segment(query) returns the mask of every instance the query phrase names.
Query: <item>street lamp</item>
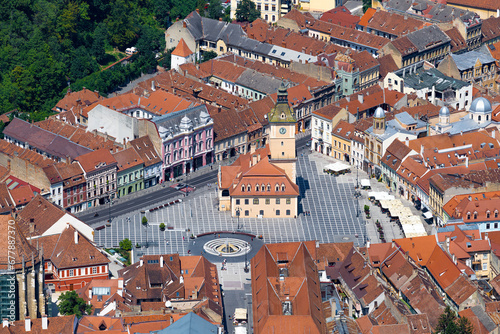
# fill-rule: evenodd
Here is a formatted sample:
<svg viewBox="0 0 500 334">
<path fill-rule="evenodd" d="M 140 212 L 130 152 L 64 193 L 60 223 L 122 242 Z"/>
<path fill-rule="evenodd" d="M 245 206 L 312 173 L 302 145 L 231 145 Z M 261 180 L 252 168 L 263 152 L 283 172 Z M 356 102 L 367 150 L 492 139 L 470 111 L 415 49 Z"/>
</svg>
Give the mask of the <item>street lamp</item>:
<svg viewBox="0 0 500 334">
<path fill-rule="evenodd" d="M 237 230 L 238 232 L 240 228 L 239 221 L 239 220 L 241 209 L 240 207 L 236 207 L 235 211 L 236 209 L 237 223 Z"/>
<path fill-rule="evenodd" d="M 148 229 L 149 225 L 146 217 L 146 219 L 147 220 L 143 220 L 146 216 L 145 215 L 145 211 L 143 210 L 141 210 L 141 214 L 143 218 L 141 218 L 142 222 L 141 222 L 142 224 L 145 228 L 146 239 L 146 243 L 145 248 L 148 248 Z"/>
</svg>

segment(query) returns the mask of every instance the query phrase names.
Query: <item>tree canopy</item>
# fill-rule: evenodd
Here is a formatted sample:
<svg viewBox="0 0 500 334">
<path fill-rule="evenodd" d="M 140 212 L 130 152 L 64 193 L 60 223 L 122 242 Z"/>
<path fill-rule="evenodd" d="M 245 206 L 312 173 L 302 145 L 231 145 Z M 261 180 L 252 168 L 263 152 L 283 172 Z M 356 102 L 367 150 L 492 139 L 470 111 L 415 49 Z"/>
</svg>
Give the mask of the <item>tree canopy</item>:
<svg viewBox="0 0 500 334">
<path fill-rule="evenodd" d="M 474 328 L 470 321 L 465 317 L 457 318 L 456 314 L 453 312 L 449 306 L 447 306 L 443 313 L 440 315 L 436 329 L 436 332 L 444 334 L 472 334 Z"/>
<path fill-rule="evenodd" d="M 31 0 L 29 1 L 4 1 L 0 3 L 0 114 L 16 109 L 34 120 L 44 119 L 58 100 L 62 98 L 69 83 L 74 91 L 84 86 L 93 90 L 97 90 L 104 95 L 144 73 L 156 69 L 155 53 L 163 51 L 165 41 L 163 32 L 177 15 L 183 17 L 196 8 L 197 4 L 195 0 Z M 101 72 L 106 66 L 116 61 L 120 51 L 135 45 L 139 52 L 127 66 L 116 65 L 112 68 Z"/>
<path fill-rule="evenodd" d="M 250 0 L 243 0 L 237 5 L 235 16 L 236 14 L 236 20 L 239 22 L 252 22 L 254 21 L 261 16 L 261 15 L 260 11 L 256 8 L 256 6 L 254 2 Z"/>
<path fill-rule="evenodd" d="M 58 305 L 60 313 L 63 315 L 75 315 L 79 318 L 85 315 L 89 315 L 92 309 L 92 305 L 87 305 L 83 299 L 79 297 L 76 291 L 68 291 L 61 294 L 58 299 L 59 303 Z"/>
</svg>

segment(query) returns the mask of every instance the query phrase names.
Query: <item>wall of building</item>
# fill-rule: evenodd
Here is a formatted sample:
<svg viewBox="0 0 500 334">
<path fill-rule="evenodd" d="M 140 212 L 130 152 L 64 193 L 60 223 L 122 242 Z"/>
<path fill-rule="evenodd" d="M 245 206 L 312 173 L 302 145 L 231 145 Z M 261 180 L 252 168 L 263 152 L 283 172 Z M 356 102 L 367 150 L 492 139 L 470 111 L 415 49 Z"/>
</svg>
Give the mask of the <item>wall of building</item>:
<svg viewBox="0 0 500 334">
<path fill-rule="evenodd" d="M 296 218 L 298 213 L 298 199 L 295 197 L 284 197 L 280 198 L 272 197 L 260 196 L 255 198 L 241 197 L 231 197 L 231 209 L 233 217 L 237 217 L 237 209 L 240 208 L 240 218 L 253 218 L 261 216 L 264 218 Z M 276 203 L 278 199 L 279 203 Z"/>
<path fill-rule="evenodd" d="M 74 216 L 67 213 L 57 221 L 48 229 L 44 232 L 43 236 L 53 235 L 62 233 L 66 229 L 68 224 L 72 226 L 79 232 L 84 236 L 91 241 L 94 241 L 94 229 L 88 225 L 78 219 Z"/>
<path fill-rule="evenodd" d="M 100 132 L 106 133 L 116 138 L 116 141 L 122 143 L 138 138 L 139 134 L 139 128 L 137 119 L 113 110 L 102 105 L 98 105 L 88 112 L 88 124 L 87 131 L 91 131 L 96 130 Z"/>
<path fill-rule="evenodd" d="M 189 49 L 199 55 L 199 50 L 198 45 L 186 27 L 184 27 L 184 21 L 177 21 L 168 28 L 165 32 L 166 49 L 175 48 L 178 44 L 181 39 L 185 39 L 184 40 L 189 48 Z"/>
<path fill-rule="evenodd" d="M 11 175 L 31 184 L 40 189 L 42 195 L 48 194 L 50 191 L 50 182 L 42 168 L 31 163 L 16 156 L 17 152 L 11 157 L 3 153 L 0 153 L 0 165 L 4 167 L 9 171 Z"/>
</svg>

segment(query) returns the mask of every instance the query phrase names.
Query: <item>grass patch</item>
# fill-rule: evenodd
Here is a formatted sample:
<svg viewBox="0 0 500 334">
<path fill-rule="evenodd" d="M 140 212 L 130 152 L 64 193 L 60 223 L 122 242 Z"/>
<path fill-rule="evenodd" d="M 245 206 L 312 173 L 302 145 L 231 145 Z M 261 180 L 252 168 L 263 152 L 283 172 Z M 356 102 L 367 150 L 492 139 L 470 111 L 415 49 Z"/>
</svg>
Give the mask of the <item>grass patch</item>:
<svg viewBox="0 0 500 334">
<path fill-rule="evenodd" d="M 112 51 L 106 51 L 106 55 L 101 65 L 100 63 L 100 68 L 101 70 L 112 64 L 121 59 L 127 56 L 126 55 L 124 52 L 122 52 L 114 50 Z"/>
</svg>

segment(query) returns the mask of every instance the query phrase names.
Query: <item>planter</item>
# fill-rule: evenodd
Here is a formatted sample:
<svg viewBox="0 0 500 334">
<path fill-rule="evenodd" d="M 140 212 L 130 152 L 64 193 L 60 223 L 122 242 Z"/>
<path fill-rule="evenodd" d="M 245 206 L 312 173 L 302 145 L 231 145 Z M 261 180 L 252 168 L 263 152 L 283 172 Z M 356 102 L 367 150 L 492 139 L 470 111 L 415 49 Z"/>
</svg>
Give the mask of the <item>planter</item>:
<svg viewBox="0 0 500 334">
<path fill-rule="evenodd" d="M 141 246 L 137 243 L 135 246 L 136 248 L 140 248 Z"/>
<path fill-rule="evenodd" d="M 261 235 L 258 236 L 259 239 L 263 239 L 263 236 Z"/>
</svg>

